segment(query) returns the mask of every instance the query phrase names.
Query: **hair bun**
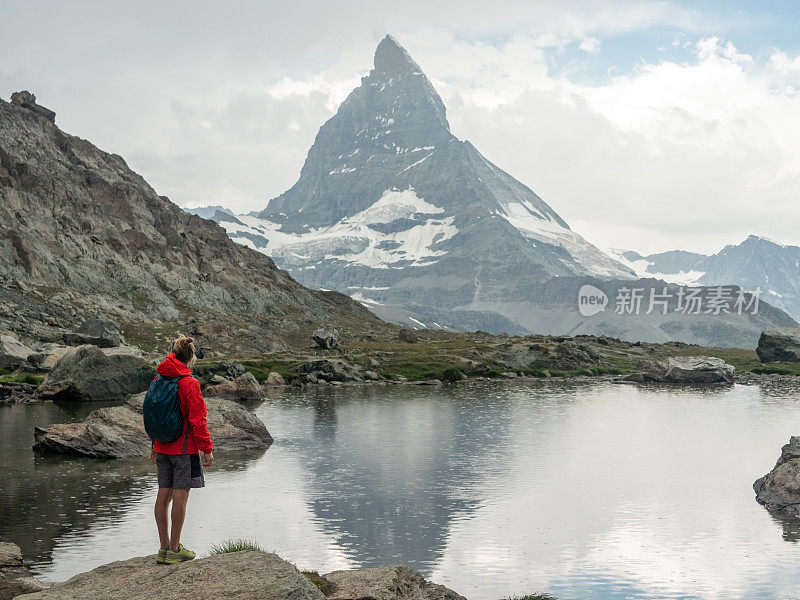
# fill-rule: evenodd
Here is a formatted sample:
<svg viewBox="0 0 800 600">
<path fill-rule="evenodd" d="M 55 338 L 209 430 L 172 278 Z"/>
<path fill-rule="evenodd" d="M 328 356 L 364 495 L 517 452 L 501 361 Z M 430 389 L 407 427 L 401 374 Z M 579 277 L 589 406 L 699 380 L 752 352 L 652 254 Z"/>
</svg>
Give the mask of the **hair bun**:
<svg viewBox="0 0 800 600">
<path fill-rule="evenodd" d="M 174 341 L 172 350 L 178 359 L 186 364 L 192 361 L 195 357 L 194 338 L 183 336 L 185 335 L 181 335 Z"/>
</svg>

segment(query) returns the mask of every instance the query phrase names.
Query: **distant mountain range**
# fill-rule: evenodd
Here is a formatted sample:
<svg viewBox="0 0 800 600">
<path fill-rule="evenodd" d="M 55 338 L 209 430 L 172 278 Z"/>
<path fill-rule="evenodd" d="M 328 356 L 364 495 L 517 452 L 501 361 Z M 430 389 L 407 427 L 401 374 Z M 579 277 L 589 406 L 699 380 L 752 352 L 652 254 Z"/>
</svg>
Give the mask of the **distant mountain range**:
<svg viewBox="0 0 800 600">
<path fill-rule="evenodd" d="M 205 206 L 207 207 L 185 208 L 183 209 L 187 212 L 199 216 L 205 219 L 214 220 L 217 211 L 224 215 L 234 216 L 234 213 L 228 209 L 222 206 Z"/>
<path fill-rule="evenodd" d="M 652 315 L 584 318 L 577 310 L 577 281 L 635 283 L 639 258 L 629 254 L 610 256 L 582 238 L 546 203 L 529 188 L 485 158 L 470 142 L 457 139 L 450 131 L 443 102 L 422 70 L 393 37 L 387 35 L 377 46 L 373 68 L 320 129 L 295 184 L 260 211 L 236 216 L 212 206 L 207 212 L 236 242 L 268 254 L 297 280 L 309 286 L 345 292 L 383 318 L 410 326 L 515 333 L 542 332 L 563 334 L 584 331 L 646 341 L 680 340 L 701 343 L 740 344 L 746 329 L 747 344 L 754 345 L 761 328 L 772 321 L 741 315 L 727 319 L 719 331 L 711 322 L 720 322 L 719 316 L 670 315 L 665 321 Z"/>
<path fill-rule="evenodd" d="M 739 245 L 726 245 L 719 253 L 710 255 L 681 251 L 672 251 L 644 256 L 632 251 L 612 250 L 612 255 L 637 273 L 638 277 L 655 277 L 679 284 L 709 286 L 736 284 L 748 290 L 762 289 L 762 298 L 771 304 L 784 310 L 795 319 L 800 319 L 800 247 L 780 244 L 763 237 L 751 235 Z"/>
</svg>

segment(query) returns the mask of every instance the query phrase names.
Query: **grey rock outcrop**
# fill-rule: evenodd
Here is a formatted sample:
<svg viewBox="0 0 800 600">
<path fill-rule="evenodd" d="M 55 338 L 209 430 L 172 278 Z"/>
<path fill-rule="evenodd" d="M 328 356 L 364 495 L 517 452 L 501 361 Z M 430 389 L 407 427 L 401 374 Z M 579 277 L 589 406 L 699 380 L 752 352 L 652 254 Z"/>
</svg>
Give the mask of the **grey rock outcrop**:
<svg viewBox="0 0 800 600">
<path fill-rule="evenodd" d="M 85 321 L 74 331 L 64 335 L 64 343 L 71 345 L 93 345 L 103 348 L 107 348 L 119 346 L 123 342 L 118 326 L 114 323 L 105 319 L 92 318 Z"/>
<path fill-rule="evenodd" d="M 422 575 L 404 565 L 399 566 L 342 571 L 335 571 L 322 576 L 331 586 L 333 590 L 326 595 L 329 600 L 466 600 L 463 596 L 443 586 L 426 581 Z"/>
<path fill-rule="evenodd" d="M 0 406 L 11 404 L 24 403 L 29 403 L 38 400 L 36 393 L 37 386 L 32 384 L 13 382 L 0 382 Z"/>
<path fill-rule="evenodd" d="M 418 335 L 413 331 L 409 329 L 405 328 L 401 328 L 398 333 L 398 338 L 402 341 L 409 343 L 418 343 L 419 339 Z"/>
<path fill-rule="evenodd" d="M 152 365 L 141 357 L 134 354 L 120 353 L 108 355 L 95 346 L 80 346 L 62 356 L 54 367 L 47 375 L 39 390 L 40 396 L 45 399 L 76 402 L 124 400 L 128 395 L 138 393 L 146 390 L 156 373 Z"/>
<path fill-rule="evenodd" d="M 46 588 L 44 584 L 32 576 L 28 568 L 24 565 L 20 549 L 16 544 L 0 541 L 0 600 L 10 600 L 22 594 L 27 594 L 40 591 Z"/>
<path fill-rule="evenodd" d="M 786 361 L 791 362 L 800 361 L 800 328 L 788 327 L 781 327 L 763 331 L 759 339 L 756 351 L 760 360 L 765 363 Z"/>
<path fill-rule="evenodd" d="M 286 382 L 283 376 L 276 372 L 270 372 L 265 382 L 266 385 L 274 386 L 278 386 L 285 385 Z"/>
<path fill-rule="evenodd" d="M 209 396 L 224 398 L 239 402 L 255 402 L 264 400 L 266 395 L 263 389 L 253 375 L 249 372 L 248 371 L 231 381 L 224 381 L 215 385 L 210 386 L 205 390 L 205 394 Z"/>
<path fill-rule="evenodd" d="M 31 111 L 53 123 L 55 122 L 56 113 L 53 111 L 37 104 L 35 95 L 27 91 L 20 91 L 11 94 L 11 103 L 23 108 Z"/>
<path fill-rule="evenodd" d="M 2 334 L 0 337 L 0 368 L 9 369 L 15 369 L 27 363 L 29 357 L 34 354 L 34 350 L 22 343 L 16 338 L 7 334 Z"/>
<path fill-rule="evenodd" d="M 333 328 L 329 328 L 321 328 L 314 331 L 311 337 L 314 342 L 321 348 L 326 349 L 331 349 L 336 348 L 339 344 L 339 335 L 337 330 Z"/>
<path fill-rule="evenodd" d="M 154 556 L 142 557 L 107 564 L 58 584 L 38 593 L 22 596 L 22 600 L 86 600 L 90 599 L 139 600 L 150 598 L 190 598 L 194 600 L 279 600 L 324 600 L 325 596 L 302 574 L 292 565 L 275 554 L 256 551 L 247 551 L 214 555 L 175 565 L 156 565 Z M 154 591 L 163 590 L 163 594 Z"/>
<path fill-rule="evenodd" d="M 673 383 L 724 383 L 728 384 L 733 383 L 735 368 L 719 358 L 704 356 L 683 356 L 679 357 L 671 357 L 664 361 L 643 360 L 639 364 L 637 373 L 625 377 L 625 381 L 640 382 Z"/>
<path fill-rule="evenodd" d="M 770 510 L 794 517 L 800 517 L 800 436 L 792 436 L 789 442 L 782 447 L 781 454 L 773 469 L 768 473 L 754 482 L 753 486 L 756 496 L 756 500 Z"/>
<path fill-rule="evenodd" d="M 354 381 L 358 381 L 363 379 L 361 369 L 353 365 L 340 360 L 335 360 L 321 359 L 307 362 L 300 365 L 297 369 L 298 374 L 305 375 L 307 381 L 311 383 L 339 381 L 337 382 Z"/>
<path fill-rule="evenodd" d="M 82 422 L 58 424 L 45 428 L 36 428 L 34 433 L 35 441 L 33 448 L 36 452 L 73 455 L 95 458 L 123 458 L 145 456 L 150 452 L 151 444 L 145 431 L 141 411 L 145 393 L 141 393 L 129 398 L 124 405 L 99 409 L 91 412 Z M 273 440 L 262 421 L 252 413 L 230 400 L 210 397 L 205 399 L 208 411 L 207 420 L 210 432 L 216 448 L 228 450 L 250 450 L 257 451 L 267 449 Z"/>
</svg>

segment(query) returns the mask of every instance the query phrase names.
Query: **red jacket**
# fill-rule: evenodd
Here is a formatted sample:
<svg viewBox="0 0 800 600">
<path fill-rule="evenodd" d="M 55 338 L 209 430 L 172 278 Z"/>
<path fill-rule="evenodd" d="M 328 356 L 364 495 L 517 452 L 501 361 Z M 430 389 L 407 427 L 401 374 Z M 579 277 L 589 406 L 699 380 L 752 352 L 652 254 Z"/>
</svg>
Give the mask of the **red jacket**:
<svg viewBox="0 0 800 600">
<path fill-rule="evenodd" d="M 180 410 L 185 419 L 183 432 L 177 440 L 169 443 L 154 441 L 154 448 L 156 452 L 172 455 L 182 455 L 186 433 L 187 414 L 190 427 L 186 448 L 186 454 L 196 454 L 200 451 L 206 454 L 211 453 L 213 446 L 206 420 L 207 411 L 205 403 L 200 390 L 200 384 L 196 379 L 190 376 L 192 372 L 186 365 L 177 359 L 174 353 L 170 353 L 156 370 L 161 376 L 169 378 L 184 376 L 178 383 L 179 387 L 178 394 Z"/>
</svg>

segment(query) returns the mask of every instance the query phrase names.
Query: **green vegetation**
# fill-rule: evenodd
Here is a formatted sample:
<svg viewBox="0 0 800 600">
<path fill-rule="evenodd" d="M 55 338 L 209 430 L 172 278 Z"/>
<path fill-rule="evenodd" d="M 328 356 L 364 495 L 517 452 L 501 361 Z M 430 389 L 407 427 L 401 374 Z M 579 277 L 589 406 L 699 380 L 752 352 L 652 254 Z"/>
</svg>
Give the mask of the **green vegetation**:
<svg viewBox="0 0 800 600">
<path fill-rule="evenodd" d="M 302 570 L 301 573 L 307 577 L 323 594 L 327 594 L 332 591 L 330 583 L 325 579 L 316 571 Z"/>
<path fill-rule="evenodd" d="M 460 369 L 453 367 L 446 367 L 442 372 L 440 379 L 444 381 L 452 382 L 461 380 L 464 376 Z"/>
<path fill-rule="evenodd" d="M 266 551 L 253 540 L 245 539 L 232 539 L 230 540 L 226 540 L 217 545 L 212 546 L 209 551 L 209 555 L 232 553 L 237 552 L 254 550 L 261 551 Z"/>
<path fill-rule="evenodd" d="M 6 382 L 21 383 L 35 385 L 40 385 L 44 379 L 44 376 L 28 372 L 12 372 L 4 369 L 0 369 L 0 382 Z"/>
<path fill-rule="evenodd" d="M 800 363 L 761 364 L 754 350 L 704 347 L 674 342 L 660 344 L 623 342 L 615 339 L 582 335 L 573 337 L 536 335 L 520 336 L 496 336 L 480 333 L 457 334 L 450 332 L 425 330 L 417 332 L 419 339 L 418 343 L 408 343 L 395 338 L 366 333 L 343 338 L 341 348 L 325 351 L 307 344 L 304 348 L 263 355 L 233 353 L 197 361 L 196 368 L 211 373 L 221 373 L 225 368 L 220 364 L 226 360 L 238 361 L 261 382 L 266 380 L 270 372 L 278 372 L 288 384 L 299 378 L 304 379 L 297 369 L 310 360 L 339 360 L 377 373 L 388 382 L 403 378 L 413 382 L 437 379 L 446 382 L 456 382 L 465 378 L 485 377 L 496 378 L 508 370 L 527 377 L 548 378 L 622 376 L 636 372 L 640 360 L 663 360 L 672 356 L 706 355 L 721 358 L 736 368 L 737 373 L 781 374 L 800 375 Z M 126 327 L 124 333 L 129 340 L 149 350 L 159 347 L 163 350 L 179 331 L 173 324 L 160 327 Z M 337 373 L 329 378 L 334 381 L 345 380 L 347 376 Z"/>
</svg>

